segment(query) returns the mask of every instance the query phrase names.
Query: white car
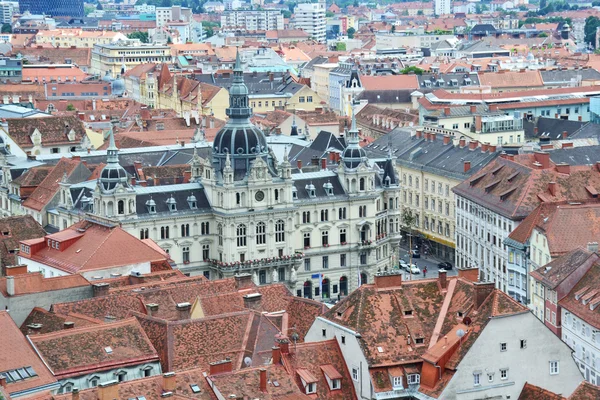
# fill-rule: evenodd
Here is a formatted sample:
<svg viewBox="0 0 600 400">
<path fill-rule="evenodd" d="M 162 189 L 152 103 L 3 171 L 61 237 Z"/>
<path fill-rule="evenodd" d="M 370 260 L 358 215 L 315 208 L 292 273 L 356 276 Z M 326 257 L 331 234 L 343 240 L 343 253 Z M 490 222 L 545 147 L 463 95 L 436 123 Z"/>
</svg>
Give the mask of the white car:
<svg viewBox="0 0 600 400">
<path fill-rule="evenodd" d="M 408 264 L 405 260 L 401 260 L 400 259 L 399 264 L 400 269 L 404 269 L 404 270 L 408 271 Z"/>
<path fill-rule="evenodd" d="M 410 273 L 413 274 L 421 274 L 421 272 L 420 268 L 413 264 L 413 265 L 410 266 Z"/>
</svg>

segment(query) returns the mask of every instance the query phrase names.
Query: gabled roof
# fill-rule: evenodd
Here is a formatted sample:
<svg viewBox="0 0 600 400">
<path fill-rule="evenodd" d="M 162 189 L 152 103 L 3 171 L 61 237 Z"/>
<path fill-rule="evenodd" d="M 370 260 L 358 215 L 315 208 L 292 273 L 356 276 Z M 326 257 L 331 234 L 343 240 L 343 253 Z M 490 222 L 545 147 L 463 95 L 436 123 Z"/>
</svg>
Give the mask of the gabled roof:
<svg viewBox="0 0 600 400">
<path fill-rule="evenodd" d="M 23 257 L 61 270 L 71 274 L 88 271 L 103 270 L 122 266 L 165 261 L 164 256 L 124 230 L 119 227 L 107 227 L 99 224 L 84 220 L 60 232 L 45 236 L 46 241 L 51 240 L 70 242 L 57 249 L 43 243 L 43 247 L 35 250 L 32 246 L 39 243 L 39 238 L 21 242 L 32 247 L 30 254 L 23 252 L 19 255 Z"/>
<path fill-rule="evenodd" d="M 527 383 L 526 383 L 523 388 L 517 400 L 566 400 L 562 395 L 556 394 L 540 387 Z"/>
<path fill-rule="evenodd" d="M 14 216 L 0 219 L 0 261 L 3 270 L 7 265 L 17 265 L 17 253 L 19 249 L 19 242 L 22 240 L 32 239 L 38 237 L 43 236 L 45 233 L 41 225 L 30 215 Z"/>
<path fill-rule="evenodd" d="M 24 335 L 28 335 L 31 331 L 30 325 L 41 325 L 40 329 L 35 331 L 36 334 L 42 334 L 49 333 L 65 329 L 84 327 L 98 325 L 104 322 L 83 316 L 78 316 L 73 314 L 67 316 L 51 312 L 39 307 L 35 307 L 30 313 L 22 324 L 20 329 Z M 73 323 L 72 328 L 65 325 L 66 323 Z"/>
<path fill-rule="evenodd" d="M 47 334 L 35 335 L 30 337 L 31 342 L 44 361 L 51 369 L 56 377 L 60 379 L 88 374 L 102 370 L 128 367 L 150 362 L 158 361 L 158 354 L 138 322 L 134 317 L 123 321 L 87 327 L 70 329 Z"/>
<path fill-rule="evenodd" d="M 47 390 L 54 387 L 58 387 L 56 380 L 48 369 L 36 354 L 10 316 L 8 312 L 4 311 L 0 311 L 0 330 L 2 333 L 2 339 L 0 342 L 0 371 L 5 372 L 29 367 L 31 370 L 28 375 L 36 375 L 30 378 L 12 381 L 8 383 L 6 389 L 8 393 L 14 395 L 20 392 L 33 392 L 41 390 L 45 387 Z"/>
<path fill-rule="evenodd" d="M 61 276 L 46 278 L 39 272 L 31 272 L 33 273 L 18 274 L 13 276 L 15 295 L 16 296 L 38 293 L 89 286 L 91 284 L 82 276 L 77 274 L 73 275 Z M 0 278 L 0 293 L 7 298 L 7 277 Z"/>
<path fill-rule="evenodd" d="M 490 86 L 495 89 L 496 88 L 531 87 L 529 88 L 541 87 L 544 85 L 539 71 L 535 70 L 528 70 L 526 71 L 520 71 L 482 72 L 478 73 L 480 84 L 484 86 Z"/>
<path fill-rule="evenodd" d="M 592 384 L 584 380 L 575 390 L 567 400 L 594 400 L 600 398 L 600 387 Z"/>
<path fill-rule="evenodd" d="M 8 119 L 8 134 L 22 149 L 30 149 L 33 145 L 31 136 L 37 128 L 41 135 L 41 146 L 46 147 L 57 145 L 69 145 L 78 146 L 85 134 L 85 128 L 82 121 L 74 116 L 53 116 L 45 118 L 26 118 Z M 74 140 L 69 140 L 68 135 L 72 129 L 75 135 Z"/>
<path fill-rule="evenodd" d="M 600 288 L 600 263 L 596 262 L 583 276 L 566 296 L 559 300 L 558 304 L 566 310 L 572 313 L 587 323 L 596 328 L 600 328 L 600 297 L 598 288 Z"/>
</svg>

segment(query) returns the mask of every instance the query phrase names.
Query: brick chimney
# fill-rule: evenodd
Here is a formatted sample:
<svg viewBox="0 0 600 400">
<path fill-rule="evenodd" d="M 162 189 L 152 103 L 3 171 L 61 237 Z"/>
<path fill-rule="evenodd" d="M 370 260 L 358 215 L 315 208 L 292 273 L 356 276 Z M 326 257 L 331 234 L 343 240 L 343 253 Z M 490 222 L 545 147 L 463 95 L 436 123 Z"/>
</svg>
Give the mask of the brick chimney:
<svg viewBox="0 0 600 400">
<path fill-rule="evenodd" d="M 378 289 L 382 289 L 394 287 L 400 287 L 402 284 L 402 274 L 395 272 L 381 272 L 376 274 L 374 279 L 375 287 Z"/>
<path fill-rule="evenodd" d="M 443 139 L 443 143 L 444 145 L 448 145 L 451 141 L 451 136 L 447 135 L 444 135 Z"/>
<path fill-rule="evenodd" d="M 327 158 L 321 158 L 321 170 L 327 170 Z"/>
<path fill-rule="evenodd" d="M 496 152 L 496 145 L 489 145 L 489 152 L 492 153 Z"/>
<path fill-rule="evenodd" d="M 445 116 L 449 116 L 451 111 L 450 108 L 451 107 L 444 107 L 444 114 Z"/>
<path fill-rule="evenodd" d="M 286 338 L 282 338 L 277 340 L 279 347 L 281 351 L 281 354 L 290 354 L 290 350 L 289 345 L 290 343 L 288 339 Z"/>
<path fill-rule="evenodd" d="M 14 276 L 18 275 L 27 274 L 28 273 L 27 269 L 27 265 L 23 264 L 19 264 L 21 265 L 14 265 L 6 266 L 5 269 L 6 276 Z"/>
<path fill-rule="evenodd" d="M 260 389 L 262 392 L 266 392 L 267 390 L 267 373 L 266 369 L 262 368 L 259 370 L 260 380 Z"/>
<path fill-rule="evenodd" d="M 478 143 L 479 144 L 477 140 L 473 140 L 469 142 L 469 148 L 470 150 L 474 150 L 478 147 Z"/>
<path fill-rule="evenodd" d="M 471 166 L 471 162 L 469 161 L 464 161 L 464 166 L 463 170 L 465 174 L 467 172 L 470 170 Z"/>
<path fill-rule="evenodd" d="M 276 346 L 275 346 L 273 347 L 272 348 L 272 364 L 277 365 L 281 363 L 281 353 L 282 355 L 281 348 Z"/>
<path fill-rule="evenodd" d="M 173 372 L 168 372 L 163 374 L 163 391 L 168 392 L 174 392 L 177 386 L 176 378 L 176 374 Z"/>
<path fill-rule="evenodd" d="M 476 267 L 472 267 L 474 268 L 470 268 L 458 269 L 458 277 L 467 280 L 471 282 L 478 282 L 479 278 L 479 269 Z"/>
<path fill-rule="evenodd" d="M 489 147 L 489 143 L 481 143 L 481 150 L 483 153 L 487 152 Z"/>
<path fill-rule="evenodd" d="M 548 185 L 548 189 L 549 193 L 553 196 L 556 196 L 557 188 L 557 183 L 555 182 L 549 182 Z"/>
<path fill-rule="evenodd" d="M 477 106 L 475 105 L 471 105 L 470 108 L 470 112 L 473 114 L 477 112 Z"/>
<path fill-rule="evenodd" d="M 244 302 L 244 307 L 250 309 L 259 311 L 261 308 L 262 293 L 251 293 L 243 296 Z"/>
<path fill-rule="evenodd" d="M 538 128 L 537 126 L 533 128 L 534 135 L 536 135 L 537 137 L 538 132 Z"/>
<path fill-rule="evenodd" d="M 155 303 L 148 303 L 150 304 L 146 304 L 146 307 L 147 315 L 152 316 L 158 311 L 159 305 Z"/>
<path fill-rule="evenodd" d="M 179 320 L 185 320 L 190 319 L 191 305 L 189 302 L 184 302 L 182 303 L 178 303 L 176 306 L 177 311 Z"/>
<path fill-rule="evenodd" d="M 423 131 L 419 129 L 417 129 L 416 132 L 416 137 L 417 139 L 421 139 L 423 136 Z"/>
<path fill-rule="evenodd" d="M 104 382 L 99 384 L 97 392 L 98 400 L 114 400 L 119 398 L 119 386 L 117 380 L 110 380 L 112 381 Z"/>
<path fill-rule="evenodd" d="M 438 271 L 438 279 L 439 285 L 442 290 L 447 288 L 447 271 L 443 270 L 439 270 L 441 271 Z"/>
<path fill-rule="evenodd" d="M 7 387 L 7 383 L 6 378 L 4 375 L 0 375 L 0 387 L 6 388 Z"/>
<path fill-rule="evenodd" d="M 566 163 L 559 163 L 561 164 L 556 164 L 556 170 L 558 173 L 565 174 L 570 174 L 570 165 Z"/>
<path fill-rule="evenodd" d="M 63 329 L 65 330 L 69 329 L 73 329 L 75 325 L 75 323 L 71 321 L 65 321 L 63 324 Z"/>
<path fill-rule="evenodd" d="M 99 283 L 91 285 L 93 286 L 93 297 L 99 297 L 108 295 L 109 289 L 109 284 L 107 283 Z"/>
<path fill-rule="evenodd" d="M 302 160 L 297 160 L 297 168 L 298 170 L 302 170 Z"/>
<path fill-rule="evenodd" d="M 79 388 L 75 387 L 76 388 L 73 388 L 71 393 L 72 395 L 72 400 L 79 400 L 80 398 Z"/>
<path fill-rule="evenodd" d="M 534 157 L 537 162 L 541 164 L 541 168 L 545 169 L 550 167 L 550 157 L 549 153 L 545 152 L 535 151 L 534 153 Z"/>
<path fill-rule="evenodd" d="M 226 360 L 217 361 L 209 364 L 209 375 L 216 375 L 218 374 L 232 372 L 232 363 L 230 359 L 224 359 Z"/>
<path fill-rule="evenodd" d="M 475 294 L 475 309 L 478 309 L 493 291 L 494 291 L 495 287 L 493 282 L 474 282 Z"/>
<path fill-rule="evenodd" d="M 436 133 L 430 133 L 430 139 L 432 142 L 436 140 Z"/>
<path fill-rule="evenodd" d="M 237 274 L 239 275 L 235 275 L 235 279 L 236 285 L 237 290 L 245 289 L 247 288 L 254 287 L 254 284 L 252 280 L 252 275 L 250 274 Z"/>
<path fill-rule="evenodd" d="M 482 128 L 482 117 L 479 115 L 478 114 L 475 118 L 475 128 L 476 132 L 481 132 Z"/>
<path fill-rule="evenodd" d="M 459 147 L 461 148 L 465 147 L 466 143 L 466 142 L 465 138 L 461 138 L 459 141 Z"/>
<path fill-rule="evenodd" d="M 567 131 L 563 131 L 562 134 L 562 139 L 565 140 L 568 138 L 568 133 Z"/>
</svg>

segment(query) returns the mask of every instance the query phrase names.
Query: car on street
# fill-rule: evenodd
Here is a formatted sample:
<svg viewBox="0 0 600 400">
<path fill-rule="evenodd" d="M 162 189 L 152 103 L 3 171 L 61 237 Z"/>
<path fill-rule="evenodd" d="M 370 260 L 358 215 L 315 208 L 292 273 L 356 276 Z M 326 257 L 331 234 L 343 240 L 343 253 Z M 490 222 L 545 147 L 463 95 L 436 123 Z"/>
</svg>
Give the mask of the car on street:
<svg viewBox="0 0 600 400">
<path fill-rule="evenodd" d="M 411 251 L 413 259 L 414 258 L 420 258 L 421 254 L 420 256 L 420 251 L 417 249 L 415 249 Z"/>
<path fill-rule="evenodd" d="M 421 274 L 421 272 L 420 268 L 413 264 L 414 265 L 411 265 L 409 272 L 412 274 Z"/>
<path fill-rule="evenodd" d="M 451 270 L 452 268 L 452 264 L 448 262 L 442 262 L 438 263 L 438 269 Z"/>
</svg>

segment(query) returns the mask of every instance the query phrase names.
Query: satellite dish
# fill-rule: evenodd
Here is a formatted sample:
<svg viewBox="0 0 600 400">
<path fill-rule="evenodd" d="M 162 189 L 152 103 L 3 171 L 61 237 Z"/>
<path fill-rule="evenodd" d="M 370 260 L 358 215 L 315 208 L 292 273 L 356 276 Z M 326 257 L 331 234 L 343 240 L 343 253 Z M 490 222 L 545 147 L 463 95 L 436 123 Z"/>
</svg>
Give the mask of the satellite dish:
<svg viewBox="0 0 600 400">
<path fill-rule="evenodd" d="M 466 316 L 463 320 L 463 324 L 467 325 L 468 327 L 472 322 L 472 321 L 470 317 Z"/>
<path fill-rule="evenodd" d="M 458 329 L 460 330 L 457 330 L 456 335 L 460 338 L 465 337 L 463 336 L 467 333 L 462 329 Z"/>
<path fill-rule="evenodd" d="M 252 359 L 249 357 L 245 357 L 244 359 L 244 363 L 246 367 L 250 367 L 252 363 Z"/>
</svg>

